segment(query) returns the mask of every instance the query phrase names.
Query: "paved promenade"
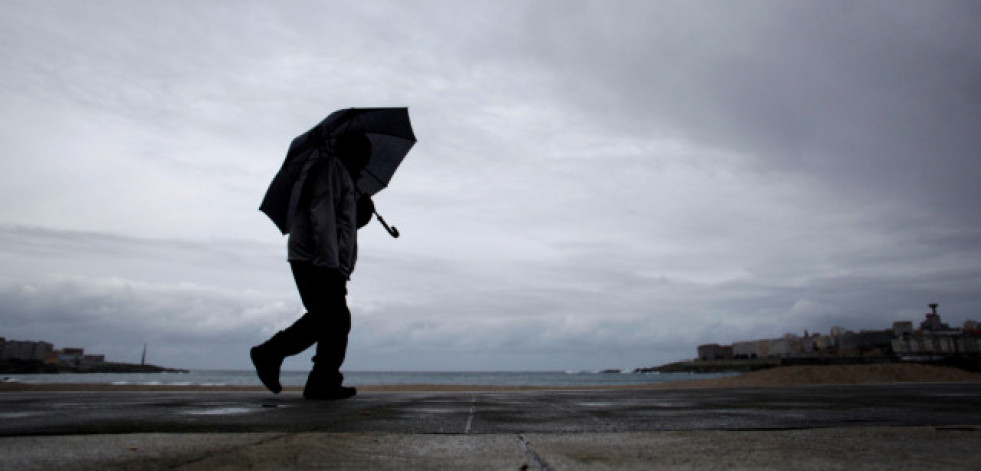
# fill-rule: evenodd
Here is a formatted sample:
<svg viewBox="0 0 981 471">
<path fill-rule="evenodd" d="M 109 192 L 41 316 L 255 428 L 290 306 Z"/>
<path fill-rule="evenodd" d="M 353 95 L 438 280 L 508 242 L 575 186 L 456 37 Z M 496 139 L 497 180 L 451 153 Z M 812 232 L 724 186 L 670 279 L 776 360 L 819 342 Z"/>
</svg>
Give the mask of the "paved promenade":
<svg viewBox="0 0 981 471">
<path fill-rule="evenodd" d="M 343 402 L 310 402 L 291 392 L 279 396 L 255 392 L 0 392 L 0 469 L 548 469 L 976 469 L 981 460 L 981 383 L 949 383 L 742 389 L 664 389 L 418 393 L 367 393 Z"/>
</svg>

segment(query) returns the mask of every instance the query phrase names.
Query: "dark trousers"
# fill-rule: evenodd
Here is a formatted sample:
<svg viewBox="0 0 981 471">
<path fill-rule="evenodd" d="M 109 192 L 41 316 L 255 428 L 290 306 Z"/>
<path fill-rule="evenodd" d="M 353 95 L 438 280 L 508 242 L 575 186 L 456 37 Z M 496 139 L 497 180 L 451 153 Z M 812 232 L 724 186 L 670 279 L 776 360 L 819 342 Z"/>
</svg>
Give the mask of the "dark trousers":
<svg viewBox="0 0 981 471">
<path fill-rule="evenodd" d="M 344 379 L 339 370 L 345 358 L 349 332 L 351 328 L 351 315 L 346 302 L 346 279 L 336 270 L 317 267 L 311 263 L 291 261 L 291 269 L 303 304 L 307 312 L 293 324 L 270 340 L 285 355 L 295 355 L 315 344 L 317 345 L 313 368 L 308 383 L 315 382 L 317 387 L 328 388 L 340 386 Z"/>
</svg>

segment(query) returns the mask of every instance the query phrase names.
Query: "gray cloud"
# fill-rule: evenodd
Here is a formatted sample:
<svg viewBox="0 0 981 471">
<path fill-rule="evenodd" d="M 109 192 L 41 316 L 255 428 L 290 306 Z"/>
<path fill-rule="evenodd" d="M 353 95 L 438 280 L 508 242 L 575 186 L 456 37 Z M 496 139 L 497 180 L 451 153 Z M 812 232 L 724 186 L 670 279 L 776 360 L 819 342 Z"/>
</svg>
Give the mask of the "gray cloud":
<svg viewBox="0 0 981 471">
<path fill-rule="evenodd" d="M 891 198 L 938 214 L 951 224 L 968 209 L 973 191 L 972 176 L 978 174 L 979 117 L 975 110 L 981 98 L 975 84 L 981 76 L 981 54 L 977 46 L 981 37 L 974 26 L 981 12 L 973 2 L 891 3 L 722 2 L 696 5 L 683 2 L 633 3 L 628 11 L 591 4 L 589 8 L 566 9 L 557 15 L 549 8 L 528 17 L 527 33 L 536 61 L 555 71 L 570 101 L 602 115 L 598 121 L 634 132 L 671 131 L 694 141 L 747 153 L 774 179 L 789 171 L 810 175 L 833 189 L 859 199 Z"/>
</svg>

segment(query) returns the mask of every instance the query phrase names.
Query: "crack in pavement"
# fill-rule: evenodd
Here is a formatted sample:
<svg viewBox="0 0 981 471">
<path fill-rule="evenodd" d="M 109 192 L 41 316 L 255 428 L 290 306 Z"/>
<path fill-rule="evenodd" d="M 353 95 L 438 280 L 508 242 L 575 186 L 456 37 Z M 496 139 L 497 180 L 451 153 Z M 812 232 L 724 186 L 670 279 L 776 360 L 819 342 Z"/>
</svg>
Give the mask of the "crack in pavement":
<svg viewBox="0 0 981 471">
<path fill-rule="evenodd" d="M 471 430 L 472 424 L 475 416 L 476 404 L 476 393 L 472 397 L 471 405 L 468 418 L 465 427 L 464 434 L 469 434 Z"/>
<path fill-rule="evenodd" d="M 532 448 L 530 443 L 520 434 L 516 434 L 516 438 L 520 446 L 531 461 L 533 461 L 538 468 L 543 471 L 552 471 L 552 469 L 548 463 Z"/>
</svg>

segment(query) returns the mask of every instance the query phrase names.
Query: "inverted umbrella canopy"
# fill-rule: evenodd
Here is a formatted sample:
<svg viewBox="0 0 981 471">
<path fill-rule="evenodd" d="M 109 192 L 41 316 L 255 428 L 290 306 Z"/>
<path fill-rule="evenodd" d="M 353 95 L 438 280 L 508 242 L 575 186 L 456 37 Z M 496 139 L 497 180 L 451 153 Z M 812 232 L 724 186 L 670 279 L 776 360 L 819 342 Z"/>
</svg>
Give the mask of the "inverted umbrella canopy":
<svg viewBox="0 0 981 471">
<path fill-rule="evenodd" d="M 373 143 L 371 156 L 356 185 L 362 195 L 374 195 L 386 187 L 400 164 L 416 141 L 409 118 L 408 109 L 404 108 L 352 108 L 335 111 L 307 132 L 295 138 L 290 145 L 285 161 L 270 185 L 259 209 L 269 216 L 283 234 L 287 234 L 307 175 L 314 162 L 329 154 L 335 138 L 348 133 L 362 133 Z M 396 237 L 398 231 L 389 230 Z"/>
</svg>

